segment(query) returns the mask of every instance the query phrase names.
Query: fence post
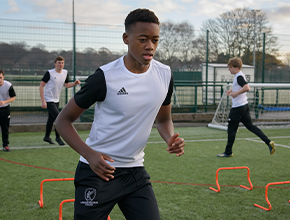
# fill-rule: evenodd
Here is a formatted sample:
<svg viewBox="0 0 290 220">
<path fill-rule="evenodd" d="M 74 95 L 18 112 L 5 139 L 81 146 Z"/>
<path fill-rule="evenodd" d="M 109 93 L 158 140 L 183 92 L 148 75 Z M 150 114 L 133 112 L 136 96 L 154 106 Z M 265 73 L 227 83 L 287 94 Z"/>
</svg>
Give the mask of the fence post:
<svg viewBox="0 0 290 220">
<path fill-rule="evenodd" d="M 206 103 L 205 109 L 205 113 L 207 113 L 207 109 L 208 95 L 208 85 L 207 87 L 208 83 L 208 42 L 209 34 L 209 30 L 207 30 L 206 35 L 206 101 L 205 105 Z"/>
<path fill-rule="evenodd" d="M 197 85 L 195 85 L 195 113 L 197 113 Z"/>
<path fill-rule="evenodd" d="M 75 72 L 76 68 L 76 29 L 75 31 L 76 27 L 76 24 L 73 20 L 73 50 L 72 55 L 73 53 L 73 58 L 72 62 L 73 64 L 72 68 L 73 74 L 73 81 L 77 80 L 76 79 L 76 70 Z M 73 94 L 75 94 L 75 85 L 73 88 Z"/>
<path fill-rule="evenodd" d="M 68 102 L 68 88 L 65 88 L 65 104 L 69 103 Z"/>
</svg>

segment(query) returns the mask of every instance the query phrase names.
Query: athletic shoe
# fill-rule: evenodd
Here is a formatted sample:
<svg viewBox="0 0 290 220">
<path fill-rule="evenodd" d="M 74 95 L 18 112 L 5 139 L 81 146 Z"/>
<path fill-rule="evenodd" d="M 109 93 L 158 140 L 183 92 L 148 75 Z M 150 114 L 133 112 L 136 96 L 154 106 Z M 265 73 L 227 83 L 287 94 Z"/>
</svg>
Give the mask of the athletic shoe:
<svg viewBox="0 0 290 220">
<path fill-rule="evenodd" d="M 56 143 L 52 142 L 51 138 L 47 137 L 45 137 L 44 136 L 43 141 L 50 143 L 48 144 L 54 144 Z"/>
<path fill-rule="evenodd" d="M 4 146 L 3 149 L 3 151 L 8 152 L 10 152 L 10 150 L 8 146 Z"/>
<path fill-rule="evenodd" d="M 268 145 L 270 152 L 271 155 L 273 155 L 275 151 L 274 143 L 272 140 Z"/>
<path fill-rule="evenodd" d="M 62 141 L 60 137 L 58 137 L 55 139 L 58 144 L 61 145 L 65 145 L 63 141 Z"/>
<path fill-rule="evenodd" d="M 217 157 L 232 157 L 233 155 L 234 154 L 227 155 L 229 154 L 222 153 L 220 154 L 218 154 Z"/>
</svg>

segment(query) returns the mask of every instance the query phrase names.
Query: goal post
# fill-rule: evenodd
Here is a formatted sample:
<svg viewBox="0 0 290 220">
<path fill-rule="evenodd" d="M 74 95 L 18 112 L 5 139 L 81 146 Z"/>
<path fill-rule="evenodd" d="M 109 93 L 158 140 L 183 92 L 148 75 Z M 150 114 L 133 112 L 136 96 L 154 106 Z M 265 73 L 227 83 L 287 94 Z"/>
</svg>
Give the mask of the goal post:
<svg viewBox="0 0 290 220">
<path fill-rule="evenodd" d="M 285 127 L 290 127 L 290 84 L 268 83 L 249 83 L 250 90 L 247 94 L 251 117 L 254 124 L 258 126 L 269 127 L 269 128 L 278 127 L 280 128 Z M 212 121 L 207 127 L 214 128 L 223 130 L 227 130 L 229 113 L 232 105 L 232 97 L 227 96 L 226 91 L 232 88 L 232 84 L 228 84 L 225 89 L 216 111 Z M 239 126 L 244 126 L 241 122 Z"/>
</svg>

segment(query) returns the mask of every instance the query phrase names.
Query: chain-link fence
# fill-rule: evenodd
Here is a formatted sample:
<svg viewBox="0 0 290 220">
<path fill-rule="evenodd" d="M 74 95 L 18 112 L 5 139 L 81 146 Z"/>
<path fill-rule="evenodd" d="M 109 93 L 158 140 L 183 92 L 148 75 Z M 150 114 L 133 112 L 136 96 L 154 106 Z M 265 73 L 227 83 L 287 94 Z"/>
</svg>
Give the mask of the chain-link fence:
<svg viewBox="0 0 290 220">
<path fill-rule="evenodd" d="M 47 118 L 47 112 L 40 107 L 39 84 L 44 73 L 49 69 L 54 68 L 54 60 L 59 54 L 65 58 L 65 66 L 72 81 L 74 77 L 84 79 L 95 71 L 98 67 L 111 61 L 125 54 L 128 47 L 123 43 L 122 36 L 124 29 L 123 25 L 76 24 L 59 22 L 29 21 L 0 19 L 0 69 L 4 70 L 6 79 L 12 83 L 17 93 L 16 101 L 11 104 L 13 112 L 11 123 L 45 123 Z M 207 42 L 206 34 L 201 31 L 195 31 L 192 42 L 182 49 L 187 53 L 178 52 L 170 61 L 161 56 L 162 47 L 157 50 L 156 58 L 171 66 L 177 86 L 172 100 L 175 108 L 180 108 L 179 111 L 190 112 L 207 111 L 209 103 L 199 100 L 204 100 L 204 87 L 197 84 L 203 84 L 199 65 L 206 62 L 225 63 L 229 55 L 221 53 L 214 55 L 213 40 L 209 37 Z M 276 42 L 271 53 L 268 44 L 265 48 L 266 55 L 263 56 L 263 45 L 257 46 L 256 57 L 256 65 L 255 82 L 290 82 L 290 35 L 275 35 Z M 62 108 L 72 96 L 76 89 L 64 89 L 61 96 L 60 107 Z M 257 38 L 263 39 L 263 33 L 257 33 Z M 221 94 L 212 89 L 216 94 L 217 101 Z M 253 57 L 249 56 L 249 62 L 244 64 L 251 64 Z M 249 45 L 249 53 L 252 53 L 252 45 Z M 260 68 L 264 61 L 264 69 Z M 208 57 L 205 50 L 209 50 Z M 209 32 L 210 36 L 214 34 Z"/>
</svg>

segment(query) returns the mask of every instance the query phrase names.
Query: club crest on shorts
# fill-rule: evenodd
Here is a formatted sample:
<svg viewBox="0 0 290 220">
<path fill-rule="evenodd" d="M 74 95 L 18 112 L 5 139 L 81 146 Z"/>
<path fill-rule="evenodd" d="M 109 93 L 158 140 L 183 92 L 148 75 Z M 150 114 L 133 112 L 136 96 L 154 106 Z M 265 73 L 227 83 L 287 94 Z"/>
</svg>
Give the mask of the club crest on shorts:
<svg viewBox="0 0 290 220">
<path fill-rule="evenodd" d="M 85 191 L 84 196 L 86 201 L 81 201 L 80 203 L 85 205 L 86 206 L 92 206 L 99 203 L 98 202 L 98 201 L 93 202 L 95 201 L 93 201 L 96 196 L 96 189 L 92 188 L 87 188 Z"/>
</svg>

